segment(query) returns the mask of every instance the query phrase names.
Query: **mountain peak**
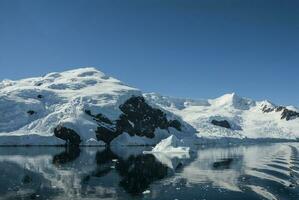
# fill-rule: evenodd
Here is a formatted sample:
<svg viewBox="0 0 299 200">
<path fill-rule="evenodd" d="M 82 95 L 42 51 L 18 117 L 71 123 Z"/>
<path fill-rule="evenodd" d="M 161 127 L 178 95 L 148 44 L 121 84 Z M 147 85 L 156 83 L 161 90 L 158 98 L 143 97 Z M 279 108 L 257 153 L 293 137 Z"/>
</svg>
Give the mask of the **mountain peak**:
<svg viewBox="0 0 299 200">
<path fill-rule="evenodd" d="M 105 74 L 94 67 L 80 67 L 82 68 L 78 68 L 65 71 L 61 72 L 54 72 L 46 74 L 44 77 L 52 77 L 56 78 L 61 76 L 68 77 L 81 77 L 96 76 L 104 78 L 104 77 L 108 78 Z"/>
<path fill-rule="evenodd" d="M 251 108 L 250 107 L 255 105 L 256 104 L 255 101 L 251 100 L 252 99 L 245 98 L 238 96 L 234 91 L 233 93 L 229 93 L 221 96 L 213 100 L 210 100 L 213 104 L 220 107 L 225 106 L 231 106 L 237 109 L 243 110 L 247 110 Z"/>
</svg>

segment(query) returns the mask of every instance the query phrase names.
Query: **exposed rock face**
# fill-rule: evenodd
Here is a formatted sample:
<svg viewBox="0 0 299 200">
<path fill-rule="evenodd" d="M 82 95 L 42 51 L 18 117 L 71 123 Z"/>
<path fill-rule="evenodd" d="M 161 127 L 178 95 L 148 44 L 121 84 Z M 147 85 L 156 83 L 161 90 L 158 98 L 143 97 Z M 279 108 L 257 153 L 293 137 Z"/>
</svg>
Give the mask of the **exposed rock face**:
<svg viewBox="0 0 299 200">
<path fill-rule="evenodd" d="M 288 121 L 299 117 L 299 113 L 295 111 L 290 110 L 285 108 L 282 113 L 282 115 L 281 119 L 286 119 Z"/>
<path fill-rule="evenodd" d="M 90 110 L 85 110 L 85 113 L 92 117 L 94 117 L 92 118 L 98 122 L 102 122 L 107 124 L 111 124 L 112 125 L 113 123 L 110 119 L 106 117 L 102 114 L 101 113 L 96 115 L 93 115 Z"/>
<path fill-rule="evenodd" d="M 165 129 L 172 127 L 180 131 L 181 131 L 181 123 L 177 120 L 172 120 L 168 121 L 166 115 L 162 110 L 154 108 L 147 104 L 144 98 L 140 96 L 133 96 L 118 108 L 123 112 L 117 120 L 113 121 L 101 114 L 94 115 L 88 110 L 85 111 L 85 113 L 92 117 L 96 121 L 100 124 L 96 131 L 97 140 L 101 140 L 108 144 L 115 138 L 124 132 L 125 132 L 132 136 L 144 136 L 149 138 L 153 138 L 155 137 L 154 133 L 156 128 Z"/>
<path fill-rule="evenodd" d="M 101 126 L 99 126 L 96 131 L 96 136 L 98 141 L 101 140 L 105 142 L 105 143 L 109 145 L 113 139 L 120 135 L 123 132 L 121 132 L 117 130 L 111 129 L 107 127 Z"/>
<path fill-rule="evenodd" d="M 299 117 L 299 113 L 295 111 L 289 109 L 283 106 L 271 107 L 264 106 L 262 109 L 263 112 L 265 113 L 269 113 L 274 111 L 277 112 L 282 112 L 281 115 L 281 119 L 286 119 L 288 121 Z"/>
<path fill-rule="evenodd" d="M 180 131 L 182 131 L 181 127 L 181 123 L 177 120 L 170 120 L 169 122 L 169 126 L 174 128 Z"/>
<path fill-rule="evenodd" d="M 150 138 L 154 138 L 154 132 L 156 128 L 167 129 L 169 125 L 168 121 L 164 112 L 158 109 L 155 109 L 148 105 L 143 97 L 133 97 L 128 99 L 124 104 L 120 106 L 120 110 L 124 113 L 117 122 L 118 127 L 124 129 L 121 131 L 128 132 L 131 136 L 135 135 L 135 132 L 139 136 L 145 136 Z"/>
<path fill-rule="evenodd" d="M 36 112 L 32 110 L 30 110 L 26 112 L 30 115 L 34 115 Z"/>
<path fill-rule="evenodd" d="M 276 108 L 270 107 L 269 107 L 265 105 L 264 107 L 263 105 L 262 111 L 265 113 L 273 112 L 275 109 Z"/>
<path fill-rule="evenodd" d="M 231 129 L 231 127 L 230 123 L 226 120 L 219 121 L 217 120 L 213 120 L 210 122 L 214 125 L 226 128 Z"/>
<path fill-rule="evenodd" d="M 59 138 L 65 140 L 67 145 L 77 146 L 81 143 L 81 139 L 79 135 L 73 130 L 59 125 L 54 130 L 54 135 Z"/>
</svg>

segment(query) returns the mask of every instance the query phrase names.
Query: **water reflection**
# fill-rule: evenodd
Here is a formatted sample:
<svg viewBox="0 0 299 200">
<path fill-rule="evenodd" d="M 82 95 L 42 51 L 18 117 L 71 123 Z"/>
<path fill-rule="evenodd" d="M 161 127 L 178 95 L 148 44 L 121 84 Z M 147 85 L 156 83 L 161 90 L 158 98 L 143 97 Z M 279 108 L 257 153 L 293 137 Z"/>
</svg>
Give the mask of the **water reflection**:
<svg viewBox="0 0 299 200">
<path fill-rule="evenodd" d="M 227 159 L 223 159 L 219 161 L 213 163 L 213 168 L 217 170 L 219 170 L 230 169 L 231 163 L 232 165 L 233 159 L 231 158 L 225 158 Z"/>
<path fill-rule="evenodd" d="M 233 147 L 215 147 L 200 149 L 190 157 L 182 156 L 174 156 L 162 154 L 143 154 L 144 148 L 138 147 L 116 148 L 99 148 L 95 147 L 85 148 L 40 148 L 34 147 L 26 148 L 0 147 L 0 199 L 114 199 L 238 199 L 285 199 L 290 200 L 299 198 L 299 162 L 298 143 L 279 144 L 257 145 Z"/>
<path fill-rule="evenodd" d="M 140 194 L 149 188 L 150 184 L 155 181 L 160 180 L 167 176 L 168 172 L 168 167 L 157 161 L 153 155 L 148 154 L 144 155 L 142 154 L 136 155 L 132 155 L 127 158 L 123 158 L 114 153 L 108 148 L 106 150 L 100 151 L 96 153 L 96 162 L 97 166 L 95 170 L 89 175 L 83 178 L 84 183 L 87 185 L 91 177 L 101 177 L 105 176 L 112 171 L 115 171 L 119 177 L 118 184 L 121 187 L 128 193 L 134 195 Z"/>
<path fill-rule="evenodd" d="M 51 187 L 51 182 L 45 177 L 43 173 L 38 172 L 36 169 L 39 167 L 37 163 L 31 163 L 34 162 L 34 158 L 36 158 L 38 164 L 40 159 L 45 159 L 37 156 L 30 157 L 23 153 L 23 152 L 17 155 L 3 155 L 3 152 L 1 150 L 0 163 L 0 199 L 34 199 L 38 198 L 43 199 L 50 198 L 54 198 L 60 195 L 61 192 L 59 188 L 55 188 Z M 24 162 L 25 159 L 29 162 Z"/>
<path fill-rule="evenodd" d="M 80 148 L 72 146 L 68 147 L 66 147 L 64 151 L 56 155 L 54 155 L 53 160 L 53 164 L 58 167 L 59 167 L 64 164 L 71 162 L 78 158 L 80 156 L 80 152 L 81 152 Z"/>
</svg>

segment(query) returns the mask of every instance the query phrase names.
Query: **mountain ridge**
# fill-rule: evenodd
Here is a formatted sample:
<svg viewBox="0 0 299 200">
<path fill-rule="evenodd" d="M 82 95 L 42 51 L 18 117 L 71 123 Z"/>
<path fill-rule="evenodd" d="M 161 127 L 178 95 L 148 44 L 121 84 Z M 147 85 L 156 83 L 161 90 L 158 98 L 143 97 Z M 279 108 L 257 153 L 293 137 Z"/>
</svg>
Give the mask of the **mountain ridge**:
<svg viewBox="0 0 299 200">
<path fill-rule="evenodd" d="M 0 82 L 0 109 L 3 113 L 0 117 L 0 145 L 62 145 L 66 143 L 74 145 L 103 145 L 107 144 L 118 145 L 153 145 L 172 134 L 179 138 L 190 137 L 196 140 L 202 137 L 258 138 L 280 138 L 293 139 L 298 137 L 296 130 L 298 129 L 299 115 L 295 107 L 277 106 L 267 101 L 256 101 L 238 96 L 236 93 L 226 94 L 215 99 L 195 100 L 188 98 L 182 98 L 168 97 L 154 93 L 144 93 L 140 90 L 123 83 L 117 79 L 111 77 L 92 67 L 80 68 L 63 72 L 53 72 L 40 77 L 28 78 L 17 80 L 4 80 Z"/>
</svg>

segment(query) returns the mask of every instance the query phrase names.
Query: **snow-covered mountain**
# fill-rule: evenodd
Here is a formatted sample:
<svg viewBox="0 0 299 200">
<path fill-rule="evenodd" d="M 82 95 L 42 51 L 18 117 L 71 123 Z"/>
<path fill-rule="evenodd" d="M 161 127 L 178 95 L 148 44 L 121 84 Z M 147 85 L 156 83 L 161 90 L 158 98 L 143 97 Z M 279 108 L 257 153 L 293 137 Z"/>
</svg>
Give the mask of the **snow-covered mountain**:
<svg viewBox="0 0 299 200">
<path fill-rule="evenodd" d="M 284 107 L 282 106 L 278 106 L 268 101 L 255 101 L 247 98 L 243 98 L 234 93 L 230 94 L 226 94 L 216 99 L 200 100 L 181 99 L 163 96 L 153 93 L 144 94 L 144 97 L 151 103 L 158 105 L 162 108 L 179 116 L 185 121 L 194 127 L 198 131 L 198 136 L 207 137 L 222 137 L 245 138 L 291 138 L 296 139 L 299 135 L 299 116 L 298 109 L 293 106 Z"/>
<path fill-rule="evenodd" d="M 235 94 L 228 94 L 214 100 L 199 100 L 181 99 L 166 97 L 152 93 L 144 94 L 139 90 L 129 86 L 112 77 L 107 76 L 94 68 L 81 68 L 74 70 L 58 73 L 51 73 L 41 77 L 24 79 L 16 81 L 4 80 L 0 83 L 0 109 L 2 113 L 0 117 L 0 145 L 59 145 L 67 143 L 75 145 L 100 145 L 109 144 L 116 145 L 155 144 L 168 136 L 173 135 L 180 139 L 188 137 L 196 140 L 202 137 L 227 137 L 242 138 L 246 137 L 255 138 L 298 138 L 299 118 L 298 110 L 294 107 L 281 107 L 266 101 L 258 102 L 248 99 L 239 97 Z"/>
<path fill-rule="evenodd" d="M 93 68 L 83 68 L 59 73 L 51 73 L 41 77 L 25 79 L 17 81 L 5 80 L 0 83 L 0 109 L 3 113 L 0 116 L 0 145 L 58 145 L 66 142 L 77 145 L 104 145 L 105 143 L 136 144 L 154 144 L 171 134 L 177 135 L 179 138 L 195 132 L 192 127 L 173 114 L 153 107 L 146 102 L 140 90 L 126 85 L 118 80 L 108 76 Z"/>
</svg>

